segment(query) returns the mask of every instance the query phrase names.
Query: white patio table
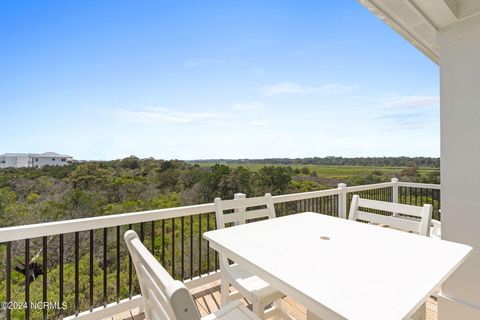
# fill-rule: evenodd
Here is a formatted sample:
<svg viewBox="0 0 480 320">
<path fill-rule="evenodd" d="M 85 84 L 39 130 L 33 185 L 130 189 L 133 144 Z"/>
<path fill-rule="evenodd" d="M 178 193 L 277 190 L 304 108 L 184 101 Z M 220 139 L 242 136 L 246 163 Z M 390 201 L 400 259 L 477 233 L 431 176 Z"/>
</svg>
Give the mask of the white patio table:
<svg viewBox="0 0 480 320">
<path fill-rule="evenodd" d="M 338 218 L 316 213 L 308 212 L 206 232 L 204 236 L 209 242 L 211 247 L 269 283 L 307 308 L 309 318 L 334 319 L 408 319 L 425 302 L 468 256 L 472 248 L 466 245 L 420 236 L 396 230 Z"/>
</svg>

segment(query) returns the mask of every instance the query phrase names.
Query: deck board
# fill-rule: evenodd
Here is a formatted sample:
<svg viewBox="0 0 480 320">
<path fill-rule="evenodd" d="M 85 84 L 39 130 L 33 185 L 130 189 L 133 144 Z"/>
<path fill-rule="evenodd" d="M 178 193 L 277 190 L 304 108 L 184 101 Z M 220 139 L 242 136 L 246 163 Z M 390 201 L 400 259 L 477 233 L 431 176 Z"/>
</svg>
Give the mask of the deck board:
<svg viewBox="0 0 480 320">
<path fill-rule="evenodd" d="M 220 282 L 218 279 L 217 281 L 203 285 L 199 287 L 192 289 L 191 292 L 198 309 L 202 317 L 207 315 L 219 309 L 221 305 Z M 298 320 L 306 320 L 306 308 L 289 297 L 284 297 L 282 303 L 282 307 L 293 317 Z M 137 310 L 133 310 L 105 319 L 106 320 L 144 320 L 143 314 L 139 314 L 138 309 Z M 437 314 L 438 312 L 437 303 L 434 299 L 430 298 L 427 302 L 426 320 L 437 320 Z M 247 301 L 243 298 L 243 303 L 248 306 Z"/>
</svg>

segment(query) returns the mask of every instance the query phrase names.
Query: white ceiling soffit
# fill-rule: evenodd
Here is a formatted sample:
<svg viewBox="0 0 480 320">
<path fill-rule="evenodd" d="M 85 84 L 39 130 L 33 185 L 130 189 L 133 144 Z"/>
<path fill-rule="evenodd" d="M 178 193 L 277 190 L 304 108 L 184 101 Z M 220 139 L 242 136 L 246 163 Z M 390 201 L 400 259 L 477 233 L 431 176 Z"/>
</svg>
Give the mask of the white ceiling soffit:
<svg viewBox="0 0 480 320">
<path fill-rule="evenodd" d="M 480 0 L 359 0 L 360 3 L 390 26 L 437 64 L 439 61 L 439 49 L 436 43 L 436 37 L 437 31 L 457 22 L 468 18 L 474 15 L 480 15 Z"/>
<path fill-rule="evenodd" d="M 432 60 L 438 64 L 439 60 L 439 50 L 435 40 L 437 30 L 437 26 L 420 11 L 418 7 L 408 0 L 358 0 L 361 4 L 404 37 L 408 41 Z M 432 0 L 438 2 L 443 0 Z"/>
</svg>

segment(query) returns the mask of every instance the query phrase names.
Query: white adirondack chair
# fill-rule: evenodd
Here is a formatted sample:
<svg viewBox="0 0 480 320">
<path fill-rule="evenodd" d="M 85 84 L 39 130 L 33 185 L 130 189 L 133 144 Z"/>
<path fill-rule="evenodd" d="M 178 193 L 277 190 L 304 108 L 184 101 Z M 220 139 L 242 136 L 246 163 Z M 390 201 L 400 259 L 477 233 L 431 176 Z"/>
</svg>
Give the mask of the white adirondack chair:
<svg viewBox="0 0 480 320">
<path fill-rule="evenodd" d="M 430 236 L 431 219 L 433 208 L 431 204 L 426 204 L 422 207 L 395 203 L 365 199 L 360 198 L 358 195 L 353 195 L 349 216 L 349 220 L 360 220 L 391 227 L 393 228 L 416 233 L 423 236 Z M 424 320 L 426 317 L 426 303 L 425 303 L 416 311 L 411 320 Z M 384 212 L 391 212 L 392 216 L 387 216 L 363 211 L 358 208 L 365 208 L 383 211 Z"/>
<path fill-rule="evenodd" d="M 251 303 L 253 312 L 261 318 L 268 318 L 272 316 L 277 316 L 286 319 L 292 319 L 281 307 L 281 298 L 285 296 L 282 292 L 278 291 L 262 279 L 250 273 L 235 263 L 231 265 L 226 257 L 220 256 L 221 276 L 221 296 L 222 304 L 227 302 L 232 299 L 244 297 Z M 267 194 L 263 197 L 247 198 L 238 198 L 231 200 L 222 200 L 219 198 L 214 199 L 217 228 L 225 228 L 228 224 L 232 224 L 236 225 L 245 223 L 249 220 L 261 218 L 275 218 L 276 216 L 271 194 Z M 230 285 L 234 287 L 238 292 L 230 294 Z M 265 312 L 265 307 L 273 303 L 273 307 Z M 253 207 L 264 207 L 264 208 L 246 211 Z M 235 212 L 225 214 L 225 211 L 233 211 Z"/>
<path fill-rule="evenodd" d="M 230 303 L 213 313 L 201 318 L 194 302 L 188 290 L 182 282 L 173 279 L 141 242 L 137 234 L 132 229 L 125 233 L 124 238 L 133 261 L 139 281 L 144 302 L 144 312 L 146 320 L 213 320 L 217 319 L 226 320 L 260 320 L 259 318 L 238 301 Z"/>
<path fill-rule="evenodd" d="M 441 239 L 441 221 L 436 220 L 432 219 L 431 222 L 431 224 L 430 237 L 434 238 Z"/>
<path fill-rule="evenodd" d="M 430 237 L 441 239 L 441 221 L 433 219 L 432 218 L 431 223 Z M 441 213 L 441 209 L 439 209 L 439 213 Z"/>
<path fill-rule="evenodd" d="M 361 198 L 357 195 L 354 195 L 352 199 L 349 216 L 349 220 L 360 220 L 387 226 L 394 228 L 416 233 L 425 236 L 429 236 L 430 234 L 432 210 L 433 210 L 432 205 L 426 203 L 423 207 L 366 199 Z M 360 210 L 359 208 L 366 208 L 378 210 L 385 212 L 392 212 L 390 216 L 372 213 Z"/>
</svg>

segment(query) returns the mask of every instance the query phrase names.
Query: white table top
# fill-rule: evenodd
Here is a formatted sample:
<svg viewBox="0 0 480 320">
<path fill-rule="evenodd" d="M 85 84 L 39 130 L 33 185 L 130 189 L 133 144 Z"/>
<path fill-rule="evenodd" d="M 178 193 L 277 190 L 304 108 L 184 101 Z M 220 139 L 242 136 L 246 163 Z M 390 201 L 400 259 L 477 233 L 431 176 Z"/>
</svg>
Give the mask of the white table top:
<svg viewBox="0 0 480 320">
<path fill-rule="evenodd" d="M 403 319 L 412 315 L 415 311 L 448 277 L 466 258 L 471 251 L 471 247 L 461 244 L 424 237 L 400 231 L 314 213 L 302 213 L 289 216 L 212 231 L 204 233 L 204 237 L 209 240 L 211 247 L 253 273 L 259 276 L 276 288 L 297 301 L 319 317 L 329 319 Z M 320 238 L 328 236 L 329 240 L 324 240 Z"/>
</svg>

